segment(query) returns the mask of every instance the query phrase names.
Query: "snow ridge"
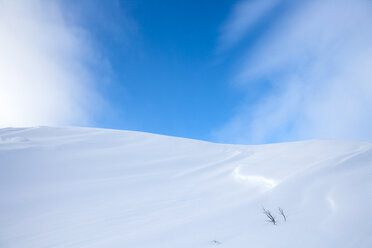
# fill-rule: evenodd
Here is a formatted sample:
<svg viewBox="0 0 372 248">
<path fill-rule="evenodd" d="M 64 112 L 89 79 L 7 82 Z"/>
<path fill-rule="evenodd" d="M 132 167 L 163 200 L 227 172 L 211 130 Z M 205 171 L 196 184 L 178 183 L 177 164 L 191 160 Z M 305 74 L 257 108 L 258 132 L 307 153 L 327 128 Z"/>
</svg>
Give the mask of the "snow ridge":
<svg viewBox="0 0 372 248">
<path fill-rule="evenodd" d="M 63 248 L 103 247 L 108 248 L 153 248 L 228 247 L 232 248 L 249 247 L 261 248 L 268 247 L 349 247 L 372 248 L 372 224 L 368 215 L 372 205 L 372 142 L 318 140 L 257 146 L 227 145 L 137 132 L 86 128 L 38 127 L 33 128 L 12 128 L 0 129 L 0 247 L 13 248 Z M 267 222 L 262 212 L 263 206 L 272 212 L 278 221 L 275 226 Z M 280 218 L 278 207 L 282 208 L 287 215 L 287 222 Z"/>
</svg>

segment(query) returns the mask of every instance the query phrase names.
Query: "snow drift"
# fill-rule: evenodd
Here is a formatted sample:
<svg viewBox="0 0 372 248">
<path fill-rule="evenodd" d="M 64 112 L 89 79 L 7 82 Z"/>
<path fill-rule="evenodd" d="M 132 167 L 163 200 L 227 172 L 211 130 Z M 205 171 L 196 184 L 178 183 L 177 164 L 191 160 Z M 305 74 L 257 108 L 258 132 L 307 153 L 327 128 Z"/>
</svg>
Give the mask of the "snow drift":
<svg viewBox="0 0 372 248">
<path fill-rule="evenodd" d="M 61 128 L 39 127 L 35 128 L 12 128 L 0 129 L 0 248 L 82 248 L 86 247 L 123 248 L 168 248 L 228 247 L 232 248 L 251 247 L 312 247 L 349 247 L 372 248 L 372 221 L 370 212 L 372 208 L 372 142 L 332 141 L 310 141 L 254 146 L 216 144 L 193 140 L 136 132 L 81 128 Z M 262 206 L 271 211 L 278 221 L 277 225 L 270 224 L 262 212 Z M 287 214 L 287 222 L 279 215 L 278 206 Z"/>
</svg>

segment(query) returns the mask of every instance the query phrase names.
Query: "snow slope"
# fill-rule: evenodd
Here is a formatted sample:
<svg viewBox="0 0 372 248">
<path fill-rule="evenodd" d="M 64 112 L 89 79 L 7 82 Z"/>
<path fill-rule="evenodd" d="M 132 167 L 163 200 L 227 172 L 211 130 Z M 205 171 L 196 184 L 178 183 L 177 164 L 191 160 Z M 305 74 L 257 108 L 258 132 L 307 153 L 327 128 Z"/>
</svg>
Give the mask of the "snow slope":
<svg viewBox="0 0 372 248">
<path fill-rule="evenodd" d="M 372 246 L 372 142 L 326 141 L 309 141 L 256 146 L 225 145 L 137 132 L 81 128 L 61 128 L 39 127 L 18 129 L 12 128 L 0 129 L 0 248 L 96 248 L 192 248 L 213 247 L 230 248 L 253 247 L 294 247 L 335 247 L 368 248 Z M 269 224 L 262 212 L 262 206 L 272 211 L 278 220 L 278 225 Z M 276 210 L 282 207 L 287 215 L 287 223 L 283 220 Z"/>
</svg>

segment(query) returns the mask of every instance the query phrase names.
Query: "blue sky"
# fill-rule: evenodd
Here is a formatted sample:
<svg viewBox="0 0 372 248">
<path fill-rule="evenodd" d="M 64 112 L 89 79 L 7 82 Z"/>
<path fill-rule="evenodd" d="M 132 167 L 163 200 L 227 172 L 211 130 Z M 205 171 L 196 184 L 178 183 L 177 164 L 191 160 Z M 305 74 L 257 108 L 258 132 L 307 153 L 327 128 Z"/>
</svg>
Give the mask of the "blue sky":
<svg viewBox="0 0 372 248">
<path fill-rule="evenodd" d="M 26 0 L 12 1 L 0 0 L 0 52 L 5 55 L 0 59 L 1 80 L 0 89 L 0 126 L 72 125 L 135 130 L 219 142 L 257 144 L 318 138 L 325 139 L 372 139 L 372 109 L 372 47 L 371 1 L 302 0 L 178 1 L 119 0 L 103 1 L 64 1 Z"/>
<path fill-rule="evenodd" d="M 210 139 L 212 130 L 225 121 L 233 114 L 234 108 L 242 97 L 239 92 L 234 90 L 229 83 L 229 64 L 223 61 L 217 51 L 217 39 L 220 34 L 221 26 L 226 18 L 232 5 L 231 1 L 220 1 L 214 4 L 208 1 L 123 1 L 109 6 L 105 3 L 105 11 L 102 15 L 103 21 L 116 26 L 114 32 L 107 30 L 93 19 L 97 10 L 97 3 L 86 2 L 91 11 L 83 21 L 89 21 L 85 25 L 94 37 L 104 56 L 109 62 L 111 67 L 108 84 L 104 89 L 104 98 L 109 100 L 111 113 L 103 116 L 96 120 L 95 125 L 108 128 L 137 130 L 186 137 L 204 139 Z M 121 8 L 113 18 L 110 14 L 111 10 Z M 75 3 L 67 7 L 76 9 Z"/>
</svg>

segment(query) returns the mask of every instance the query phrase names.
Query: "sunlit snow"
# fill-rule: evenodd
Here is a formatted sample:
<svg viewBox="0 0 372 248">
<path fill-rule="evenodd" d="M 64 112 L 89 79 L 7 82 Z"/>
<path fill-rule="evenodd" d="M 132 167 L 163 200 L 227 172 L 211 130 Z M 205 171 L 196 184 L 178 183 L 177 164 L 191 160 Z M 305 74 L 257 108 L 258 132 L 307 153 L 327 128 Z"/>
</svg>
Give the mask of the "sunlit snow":
<svg viewBox="0 0 372 248">
<path fill-rule="evenodd" d="M 184 248 L 221 247 L 238 248 L 245 247 L 264 248 L 279 247 L 296 248 L 300 247 L 319 248 L 342 247 L 372 248 L 372 223 L 369 213 L 372 208 L 372 143 L 352 141 L 309 141 L 253 146 L 214 144 L 206 142 L 137 132 L 82 128 L 66 128 L 36 127 L 32 128 L 10 128 L 0 129 L 0 248 Z M 262 207 L 271 211 L 277 220 L 277 225 L 270 224 L 262 212 Z M 278 207 L 284 210 L 287 221 L 279 214 Z"/>
</svg>

